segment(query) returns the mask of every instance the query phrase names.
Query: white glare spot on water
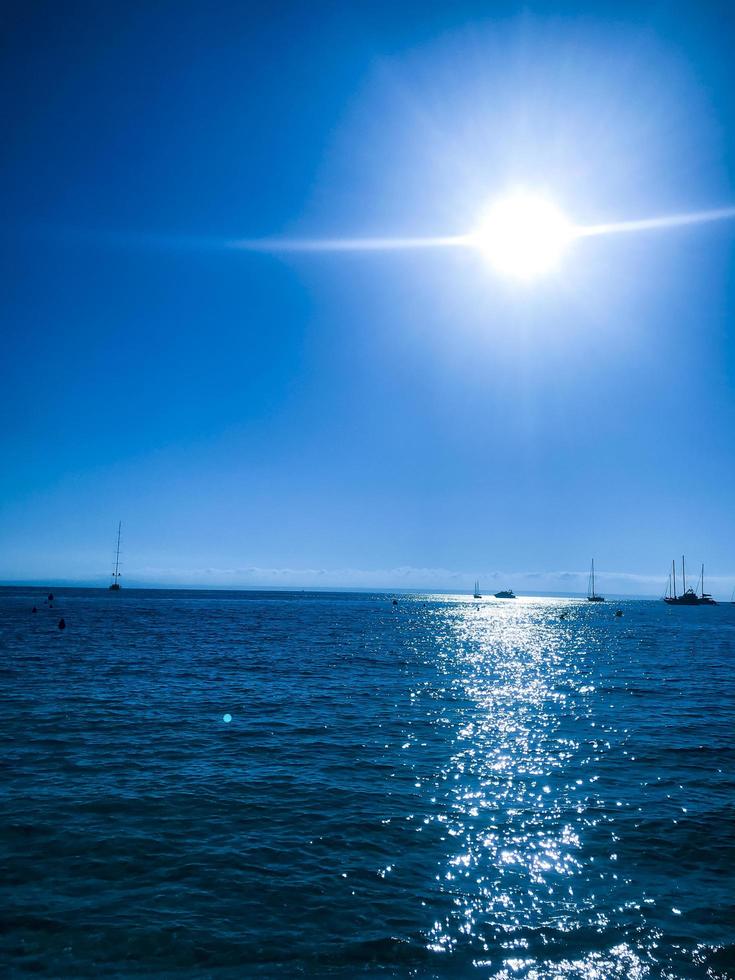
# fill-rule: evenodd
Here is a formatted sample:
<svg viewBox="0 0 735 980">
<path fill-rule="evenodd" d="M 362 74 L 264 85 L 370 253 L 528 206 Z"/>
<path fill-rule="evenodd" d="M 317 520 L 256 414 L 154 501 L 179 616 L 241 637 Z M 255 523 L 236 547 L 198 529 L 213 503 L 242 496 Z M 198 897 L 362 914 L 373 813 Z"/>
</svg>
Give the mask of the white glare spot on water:
<svg viewBox="0 0 735 980">
<path fill-rule="evenodd" d="M 454 727 L 451 752 L 443 766 L 425 781 L 432 803 L 424 822 L 442 834 L 444 858 L 435 877 L 448 904 L 446 913 L 426 929 L 427 950 L 449 952 L 464 944 L 483 952 L 502 940 L 509 953 L 496 977 L 545 975 L 541 964 L 517 955 L 530 934 L 556 935 L 604 927 L 606 908 L 618 888 L 616 876 L 595 864 L 596 837 L 611 818 L 609 805 L 592 786 L 600 778 L 593 767 L 611 744 L 597 733 L 610 732 L 593 712 L 598 692 L 594 679 L 597 634 L 582 620 L 575 638 L 557 628 L 557 610 L 538 600 L 520 600 L 512 605 L 488 606 L 481 615 L 458 604 L 432 610 L 441 699 L 445 705 L 439 723 Z M 632 949 L 622 945 L 604 954 L 562 963 L 557 976 L 642 977 L 648 972 Z"/>
<path fill-rule="evenodd" d="M 225 713 L 223 716 L 223 722 L 228 723 L 232 722 L 232 715 L 229 713 Z"/>
</svg>

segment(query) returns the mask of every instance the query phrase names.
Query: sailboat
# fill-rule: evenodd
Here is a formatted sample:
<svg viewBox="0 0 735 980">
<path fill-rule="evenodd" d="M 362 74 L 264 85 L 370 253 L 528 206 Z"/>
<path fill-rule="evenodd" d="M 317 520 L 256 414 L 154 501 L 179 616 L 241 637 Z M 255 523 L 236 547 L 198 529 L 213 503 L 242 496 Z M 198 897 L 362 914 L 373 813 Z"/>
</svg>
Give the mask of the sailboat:
<svg viewBox="0 0 735 980">
<path fill-rule="evenodd" d="M 588 583 L 588 591 L 587 600 L 591 602 L 602 602 L 606 601 L 605 598 L 595 592 L 595 580 L 594 559 L 592 559 L 591 570 Z"/>
<path fill-rule="evenodd" d="M 701 594 L 697 593 L 694 589 L 686 587 L 685 566 L 684 556 L 682 556 L 682 583 L 683 591 L 681 595 L 677 595 L 676 586 L 676 562 L 672 561 L 672 573 L 669 579 L 669 586 L 664 601 L 668 604 L 692 606 L 697 605 L 718 605 L 710 594 L 704 592 L 704 564 L 702 564 L 700 581 L 701 585 Z"/>
<path fill-rule="evenodd" d="M 119 580 L 120 579 L 119 564 L 121 530 L 121 521 L 119 522 L 118 531 L 116 553 L 114 570 L 112 574 L 112 582 L 109 587 L 109 591 L 119 591 L 121 588 Z"/>
<path fill-rule="evenodd" d="M 476 599 L 482 598 L 482 596 L 479 590 L 479 580 L 475 581 L 473 598 Z"/>
<path fill-rule="evenodd" d="M 700 593 L 698 598 L 699 604 L 710 605 L 717 605 L 717 601 L 713 599 L 712 595 L 705 592 L 704 589 L 704 562 L 701 566 L 701 571 L 699 584 L 700 588 Z"/>
</svg>

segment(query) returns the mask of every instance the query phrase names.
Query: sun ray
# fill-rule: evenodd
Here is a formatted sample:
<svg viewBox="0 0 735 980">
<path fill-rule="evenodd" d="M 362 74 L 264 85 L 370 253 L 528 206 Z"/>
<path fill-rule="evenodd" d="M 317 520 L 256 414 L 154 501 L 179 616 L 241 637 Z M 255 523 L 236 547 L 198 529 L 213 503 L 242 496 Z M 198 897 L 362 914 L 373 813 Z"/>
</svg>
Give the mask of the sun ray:
<svg viewBox="0 0 735 980">
<path fill-rule="evenodd" d="M 467 245 L 469 241 L 468 236 L 428 236 L 426 237 L 373 237 L 306 239 L 271 238 L 259 239 L 239 239 L 228 242 L 227 247 L 240 250 L 271 253 L 290 252 L 331 252 L 400 250 L 454 247 Z"/>
<path fill-rule="evenodd" d="M 503 241 L 490 236 L 480 226 L 480 230 L 461 235 L 411 236 L 379 236 L 312 238 L 275 238 L 233 239 L 223 243 L 227 249 L 270 254 L 305 253 L 402 251 L 450 248 L 467 248 L 489 252 L 494 264 L 501 271 L 509 271 L 503 267 Z M 546 226 L 553 224 L 554 235 L 563 246 L 575 239 L 675 228 L 735 219 L 735 205 L 722 208 L 605 223 L 584 225 L 564 222 L 561 212 L 546 215 Z M 515 254 L 522 250 L 523 240 L 511 234 L 510 245 Z M 516 274 L 519 278 L 532 278 L 533 275 Z M 544 233 L 549 238 L 549 229 L 545 226 Z M 548 263 L 539 262 L 540 269 Z"/>
<path fill-rule="evenodd" d="M 482 226 L 464 234 L 415 236 L 374 236 L 294 238 L 278 237 L 224 239 L 187 235 L 168 235 L 145 233 L 130 233 L 74 228 L 41 229 L 42 236 L 65 240 L 70 238 L 85 242 L 101 242 L 108 245 L 139 248 L 211 250 L 223 249 L 266 254 L 376 252 L 461 248 L 482 251 L 487 248 L 487 239 L 483 239 Z M 561 229 L 557 214 L 555 230 L 570 240 L 618 234 L 670 229 L 735 219 L 735 205 L 721 208 L 586 225 L 569 222 Z"/>
<path fill-rule="evenodd" d="M 575 237 L 587 237 L 603 235 L 671 228 L 727 220 L 735 219 L 735 207 L 724 208 L 686 213 L 585 226 L 575 226 L 573 230 Z"/>
</svg>

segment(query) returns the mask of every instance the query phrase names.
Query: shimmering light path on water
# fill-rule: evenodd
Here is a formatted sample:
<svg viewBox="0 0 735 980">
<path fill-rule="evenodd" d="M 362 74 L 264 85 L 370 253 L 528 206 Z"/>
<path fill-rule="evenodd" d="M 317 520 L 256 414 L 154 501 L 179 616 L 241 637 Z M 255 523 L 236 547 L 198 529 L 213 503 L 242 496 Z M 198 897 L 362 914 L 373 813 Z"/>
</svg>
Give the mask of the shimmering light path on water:
<svg viewBox="0 0 735 980">
<path fill-rule="evenodd" d="M 480 601 L 441 596 L 392 599 L 374 595 L 57 591 L 53 610 L 39 591 L 0 589 L 3 771 L 0 801 L 0 884 L 3 913 L 0 961 L 5 976 L 355 976 L 560 978 L 735 977 L 735 606 L 682 609 L 651 602 L 626 602 L 619 620 L 612 605 L 560 600 Z"/>
</svg>

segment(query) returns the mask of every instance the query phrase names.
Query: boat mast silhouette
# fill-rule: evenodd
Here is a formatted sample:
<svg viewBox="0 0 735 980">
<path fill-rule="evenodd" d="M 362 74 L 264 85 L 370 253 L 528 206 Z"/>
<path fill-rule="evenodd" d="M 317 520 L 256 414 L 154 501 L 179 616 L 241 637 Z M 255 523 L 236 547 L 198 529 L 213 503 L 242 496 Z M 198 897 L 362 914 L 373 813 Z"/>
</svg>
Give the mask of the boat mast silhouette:
<svg viewBox="0 0 735 980">
<path fill-rule="evenodd" d="M 595 582 L 594 559 L 592 559 L 591 570 L 588 585 L 588 594 L 587 599 L 591 602 L 604 602 L 605 598 L 595 593 Z"/>
<path fill-rule="evenodd" d="M 682 554 L 682 585 L 683 591 L 681 595 L 677 595 L 676 584 L 676 570 L 675 561 L 672 561 L 672 574 L 669 581 L 669 593 L 664 597 L 664 601 L 668 604 L 693 606 L 698 605 L 718 605 L 712 596 L 704 591 L 704 566 L 702 562 L 700 579 L 701 587 L 700 595 L 691 587 L 687 588 L 686 581 L 685 559 Z"/>
<path fill-rule="evenodd" d="M 109 587 L 109 590 L 114 591 L 119 591 L 121 587 L 119 581 L 120 577 L 119 566 L 120 542 L 121 534 L 121 520 L 118 527 L 117 545 L 116 549 L 115 566 L 112 576 L 113 580 Z"/>
<path fill-rule="evenodd" d="M 712 598 L 711 594 L 706 593 L 704 589 L 704 563 L 702 563 L 701 568 L 700 584 L 701 588 L 699 599 L 699 604 L 717 605 L 716 601 Z"/>
</svg>

